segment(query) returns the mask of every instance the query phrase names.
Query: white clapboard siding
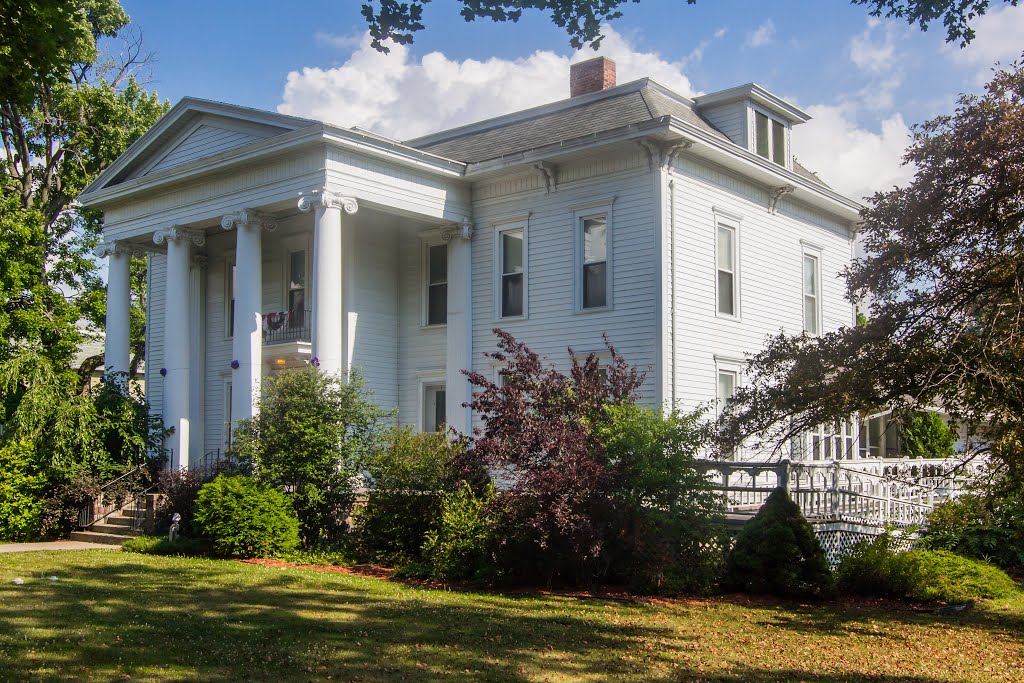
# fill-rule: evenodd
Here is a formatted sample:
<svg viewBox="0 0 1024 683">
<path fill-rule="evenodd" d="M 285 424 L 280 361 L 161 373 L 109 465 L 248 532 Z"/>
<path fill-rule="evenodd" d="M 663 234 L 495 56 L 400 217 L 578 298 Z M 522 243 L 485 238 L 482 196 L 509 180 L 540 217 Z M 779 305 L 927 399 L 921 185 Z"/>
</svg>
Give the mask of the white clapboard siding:
<svg viewBox="0 0 1024 683">
<path fill-rule="evenodd" d="M 739 101 L 715 107 L 705 107 L 700 109 L 701 115 L 713 126 L 742 148 L 747 148 L 748 134 L 748 109 L 746 101 Z"/>
<path fill-rule="evenodd" d="M 354 271 L 348 281 L 353 289 L 349 298 L 351 332 L 353 336 L 351 367 L 362 375 L 377 404 L 386 409 L 392 409 L 398 405 L 399 303 L 396 241 L 398 232 L 393 222 L 363 226 L 360 214 L 354 221 L 352 243 L 355 249 L 348 261 Z M 343 220 L 353 220 L 345 214 Z"/>
<path fill-rule="evenodd" d="M 676 320 L 674 392 L 682 408 L 690 409 L 716 400 L 717 386 L 716 356 L 720 359 L 740 359 L 761 349 L 766 337 L 779 332 L 796 333 L 802 332 L 802 259 L 804 244 L 821 247 L 822 313 L 824 331 L 852 322 L 852 307 L 844 297 L 844 284 L 840 274 L 852 257 L 852 242 L 845 226 L 830 218 L 791 202 L 781 201 L 776 214 L 768 213 L 768 192 L 730 175 L 685 158 L 676 163 L 671 201 L 674 206 L 675 315 Z M 739 266 L 740 316 L 736 320 L 716 315 L 715 209 L 739 216 Z"/>
<path fill-rule="evenodd" d="M 166 258 L 163 254 L 151 253 L 148 258 L 148 272 L 147 333 L 145 354 L 146 364 L 146 395 L 153 415 L 163 415 L 163 379 L 159 371 L 163 367 L 165 291 L 166 287 Z"/>
<path fill-rule="evenodd" d="M 421 384 L 425 377 L 439 372 L 443 380 L 446 365 L 446 330 L 444 326 L 424 327 L 422 315 L 425 277 L 423 271 L 424 242 L 416 233 L 415 228 L 399 232 L 397 250 L 399 262 L 398 276 L 399 298 L 399 360 L 398 364 L 399 422 L 404 425 L 420 425 L 422 409 Z"/>
<path fill-rule="evenodd" d="M 651 372 L 642 392 L 646 403 L 656 400 L 658 380 L 653 373 L 657 358 L 658 336 L 657 308 L 659 247 L 654 200 L 655 176 L 639 156 L 632 168 L 575 182 L 560 183 L 557 190 L 546 194 L 542 185 L 497 201 L 479 202 L 475 210 L 477 232 L 473 239 L 473 309 L 474 323 L 473 356 L 475 370 L 493 378 L 496 370 L 483 352 L 496 350 L 493 328 L 505 329 L 564 372 L 570 366 L 568 347 L 579 353 L 604 349 L 602 335 L 606 335 L 628 362 Z M 575 230 L 574 207 L 614 198 L 610 227 L 613 308 L 604 311 L 580 312 L 575 311 Z M 498 320 L 494 253 L 496 228 L 506 217 L 527 215 L 528 313 L 527 319 Z"/>
<path fill-rule="evenodd" d="M 267 136 L 258 135 L 251 132 L 229 129 L 206 124 L 202 124 L 176 145 L 158 162 L 150 168 L 149 173 L 180 165 L 230 149 L 237 147 L 262 139 Z"/>
</svg>

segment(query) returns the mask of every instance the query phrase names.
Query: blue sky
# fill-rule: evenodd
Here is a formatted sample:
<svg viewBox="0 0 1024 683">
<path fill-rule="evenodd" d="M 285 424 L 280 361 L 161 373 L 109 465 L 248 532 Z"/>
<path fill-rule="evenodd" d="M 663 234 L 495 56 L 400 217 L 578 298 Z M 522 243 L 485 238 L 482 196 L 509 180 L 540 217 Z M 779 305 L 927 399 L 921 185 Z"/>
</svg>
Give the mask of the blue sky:
<svg viewBox="0 0 1024 683">
<path fill-rule="evenodd" d="M 385 56 L 368 49 L 358 0 L 301 1 L 287 4 L 258 0 L 244 2 L 121 0 L 156 56 L 150 85 L 173 102 L 189 95 L 312 117 L 404 138 L 566 97 L 569 63 L 593 54 L 571 50 L 566 35 L 539 12 L 527 13 L 518 24 L 465 23 L 454 0 L 435 0 L 425 11 L 426 30 L 416 36 L 414 45 Z M 995 60 L 1007 63 L 1020 56 L 1024 31 L 1024 9 L 998 6 L 978 23 L 978 40 L 965 50 L 946 45 L 941 25 L 925 33 L 898 22 L 871 20 L 865 9 L 842 0 L 701 0 L 694 6 L 679 0 L 647 0 L 624 8 L 625 17 L 613 22 L 602 53 L 618 61 L 620 82 L 648 75 L 688 96 L 754 81 L 808 110 L 815 119 L 793 131 L 796 156 L 839 189 L 856 198 L 905 180 L 911 172 L 898 164 L 909 137 L 909 125 L 951 110 L 959 92 L 980 90 Z"/>
</svg>

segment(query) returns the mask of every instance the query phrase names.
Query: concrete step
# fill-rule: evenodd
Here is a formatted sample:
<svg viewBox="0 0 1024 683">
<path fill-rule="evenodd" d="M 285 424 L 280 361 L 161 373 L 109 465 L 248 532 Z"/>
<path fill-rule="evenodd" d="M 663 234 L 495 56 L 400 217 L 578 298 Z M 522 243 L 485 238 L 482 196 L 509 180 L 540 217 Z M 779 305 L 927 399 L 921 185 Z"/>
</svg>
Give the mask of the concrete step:
<svg viewBox="0 0 1024 683">
<path fill-rule="evenodd" d="M 116 513 L 107 517 L 105 521 L 106 524 L 115 525 L 123 527 L 131 527 L 136 519 L 141 519 L 141 516 L 134 517 L 120 513 Z"/>
<path fill-rule="evenodd" d="M 142 535 L 143 531 L 140 529 L 132 529 L 130 525 L 127 526 L 109 523 L 111 521 L 108 517 L 107 523 L 96 523 L 89 527 L 88 531 L 113 535 L 134 536 Z"/>
<path fill-rule="evenodd" d="M 70 534 L 69 540 L 110 545 L 120 545 L 131 538 L 131 536 L 116 534 L 92 532 L 93 531 L 75 531 Z"/>
</svg>

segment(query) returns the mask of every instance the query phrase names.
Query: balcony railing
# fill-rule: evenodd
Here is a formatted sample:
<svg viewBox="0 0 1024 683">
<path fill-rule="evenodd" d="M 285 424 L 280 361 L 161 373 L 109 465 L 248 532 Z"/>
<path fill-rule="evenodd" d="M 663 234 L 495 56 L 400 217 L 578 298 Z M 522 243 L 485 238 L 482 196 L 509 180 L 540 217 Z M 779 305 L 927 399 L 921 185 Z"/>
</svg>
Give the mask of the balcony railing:
<svg viewBox="0 0 1024 683">
<path fill-rule="evenodd" d="M 283 311 L 267 313 L 262 316 L 262 328 L 263 344 L 271 345 L 295 342 L 309 342 L 311 338 L 311 311 L 301 311 Z"/>
</svg>

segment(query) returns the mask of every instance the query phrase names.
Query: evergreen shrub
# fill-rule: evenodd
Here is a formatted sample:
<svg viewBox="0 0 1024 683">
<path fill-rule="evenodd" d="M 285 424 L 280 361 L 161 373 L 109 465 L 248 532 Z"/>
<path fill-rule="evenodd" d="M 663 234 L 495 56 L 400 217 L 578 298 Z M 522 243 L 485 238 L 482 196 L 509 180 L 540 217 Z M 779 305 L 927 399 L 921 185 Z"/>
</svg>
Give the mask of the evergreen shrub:
<svg viewBox="0 0 1024 683">
<path fill-rule="evenodd" d="M 12 541 L 31 541 L 39 538 L 45 506 L 43 497 L 48 482 L 36 461 L 34 449 L 31 444 L 23 441 L 13 441 L 0 448 L 0 539 Z"/>
<path fill-rule="evenodd" d="M 779 488 L 772 492 L 758 513 L 743 526 L 727 559 L 725 584 L 728 588 L 753 593 L 771 594 L 786 597 L 829 597 L 835 593 L 835 582 L 824 553 L 810 525 L 784 489 Z"/>
<path fill-rule="evenodd" d="M 422 550 L 425 565 L 431 578 L 444 581 L 463 580 L 493 581 L 498 577 L 493 552 L 495 537 L 493 525 L 488 512 L 488 507 L 495 495 L 493 486 L 488 486 L 478 493 L 467 483 L 458 489 L 442 495 L 439 518 L 435 527 L 427 532 Z"/>
<path fill-rule="evenodd" d="M 259 483 L 249 477 L 220 475 L 200 489 L 195 508 L 195 522 L 201 535 L 210 541 L 217 555 L 232 557 L 267 557 L 296 549 L 299 543 L 299 523 L 291 502 L 282 492 L 268 485 Z"/>
</svg>

